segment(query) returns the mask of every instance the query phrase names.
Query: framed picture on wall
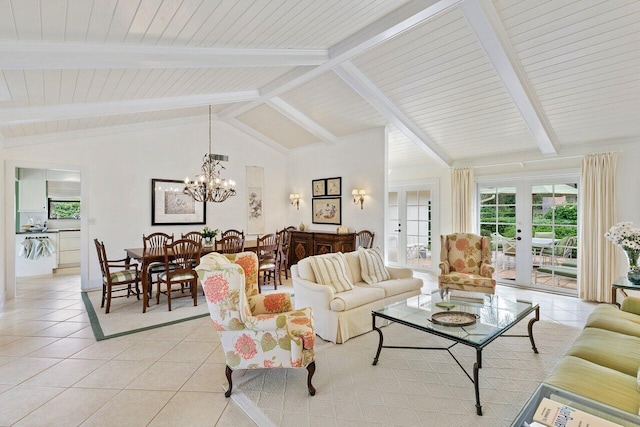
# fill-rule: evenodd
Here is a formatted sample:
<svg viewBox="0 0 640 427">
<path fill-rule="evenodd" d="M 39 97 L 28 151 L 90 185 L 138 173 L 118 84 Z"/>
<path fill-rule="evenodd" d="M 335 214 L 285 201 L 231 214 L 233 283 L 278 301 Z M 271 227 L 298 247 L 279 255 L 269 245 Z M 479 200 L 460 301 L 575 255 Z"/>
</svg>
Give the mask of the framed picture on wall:
<svg viewBox="0 0 640 427">
<path fill-rule="evenodd" d="M 197 224 L 205 224 L 206 220 L 206 204 L 203 202 L 197 202 L 190 196 L 183 193 L 184 186 L 184 182 L 179 180 L 152 179 L 152 204 L 151 208 L 152 216 L 152 225 L 174 225 Z"/>
<path fill-rule="evenodd" d="M 329 196 L 340 196 L 341 194 L 341 177 L 338 177 L 334 178 L 327 178 L 326 181 L 326 195 Z"/>
<path fill-rule="evenodd" d="M 324 179 L 319 179 L 317 180 L 312 180 L 312 193 L 313 197 L 322 197 L 327 195 L 326 192 L 326 180 Z"/>
<path fill-rule="evenodd" d="M 313 214 L 312 222 L 316 224 L 326 224 L 341 225 L 341 197 L 335 197 L 333 198 L 314 198 L 312 201 L 312 216 Z"/>
</svg>

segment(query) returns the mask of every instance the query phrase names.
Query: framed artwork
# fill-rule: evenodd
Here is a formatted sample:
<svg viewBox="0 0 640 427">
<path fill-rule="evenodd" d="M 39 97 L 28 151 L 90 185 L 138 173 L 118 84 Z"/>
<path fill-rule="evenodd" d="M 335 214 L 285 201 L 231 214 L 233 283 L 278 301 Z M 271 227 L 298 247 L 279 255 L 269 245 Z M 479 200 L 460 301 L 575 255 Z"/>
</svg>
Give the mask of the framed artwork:
<svg viewBox="0 0 640 427">
<path fill-rule="evenodd" d="M 332 198 L 314 198 L 312 201 L 312 216 L 313 214 L 312 222 L 316 224 L 326 224 L 341 225 L 341 197 L 334 197 Z"/>
<path fill-rule="evenodd" d="M 206 224 L 206 204 L 203 202 L 197 202 L 190 196 L 183 193 L 184 186 L 184 182 L 179 180 L 152 179 L 152 225 L 171 225 L 202 224 Z"/>
<path fill-rule="evenodd" d="M 246 166 L 247 198 L 247 234 L 263 234 L 265 223 L 263 208 L 263 192 L 264 170 L 262 167 L 256 166 Z"/>
<path fill-rule="evenodd" d="M 312 193 L 313 197 L 321 197 L 326 196 L 326 180 L 324 179 L 319 179 L 317 180 L 313 180 L 312 183 Z"/>
<path fill-rule="evenodd" d="M 341 177 L 338 177 L 334 178 L 330 178 L 326 179 L 326 195 L 329 196 L 340 196 L 341 194 Z"/>
</svg>

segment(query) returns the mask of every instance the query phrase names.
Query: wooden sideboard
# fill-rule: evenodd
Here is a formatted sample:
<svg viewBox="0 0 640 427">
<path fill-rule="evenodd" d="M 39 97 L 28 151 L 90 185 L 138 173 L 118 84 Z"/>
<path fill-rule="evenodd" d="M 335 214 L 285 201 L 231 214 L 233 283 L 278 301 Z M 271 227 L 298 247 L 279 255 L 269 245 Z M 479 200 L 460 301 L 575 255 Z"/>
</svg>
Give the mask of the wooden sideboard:
<svg viewBox="0 0 640 427">
<path fill-rule="evenodd" d="M 355 250 L 355 233 L 349 233 L 339 234 L 335 232 L 325 231 L 305 231 L 293 230 L 291 233 L 291 246 L 289 252 L 289 265 L 297 264 L 298 261 L 309 256 L 329 253 L 342 252 L 350 252 Z"/>
</svg>

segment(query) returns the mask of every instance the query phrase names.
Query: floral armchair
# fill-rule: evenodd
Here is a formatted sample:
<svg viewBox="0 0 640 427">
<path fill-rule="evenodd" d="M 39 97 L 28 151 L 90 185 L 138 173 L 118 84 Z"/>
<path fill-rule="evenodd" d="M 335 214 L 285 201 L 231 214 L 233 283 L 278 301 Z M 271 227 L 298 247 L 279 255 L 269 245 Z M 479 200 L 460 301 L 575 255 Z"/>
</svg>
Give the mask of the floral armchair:
<svg viewBox="0 0 640 427">
<path fill-rule="evenodd" d="M 441 236 L 441 261 L 439 265 L 441 272 L 438 278 L 438 284 L 442 295 L 450 289 L 479 292 L 494 294 L 496 282 L 492 277 L 495 270 L 491 263 L 491 238 L 468 233 L 456 233 Z"/>
<path fill-rule="evenodd" d="M 306 367 L 308 374 L 307 384 L 310 395 L 316 394 L 311 382 L 315 369 L 315 329 L 313 324 L 311 308 L 293 310 L 290 295 L 286 293 L 278 293 L 258 294 L 258 258 L 254 252 L 242 252 L 237 254 L 225 254 L 211 253 L 203 256 L 200 264 L 197 268 L 209 309 L 214 328 L 219 332 L 226 359 L 226 375 L 230 386 L 224 396 L 229 397 L 232 390 L 232 370 L 237 369 L 282 368 L 299 368 Z"/>
</svg>

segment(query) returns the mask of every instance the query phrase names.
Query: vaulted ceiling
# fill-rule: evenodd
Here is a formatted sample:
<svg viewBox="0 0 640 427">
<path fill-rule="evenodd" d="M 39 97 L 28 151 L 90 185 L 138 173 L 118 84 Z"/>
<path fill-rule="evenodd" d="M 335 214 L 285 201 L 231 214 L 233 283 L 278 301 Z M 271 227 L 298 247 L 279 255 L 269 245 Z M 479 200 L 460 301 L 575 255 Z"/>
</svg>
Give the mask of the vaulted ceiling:
<svg viewBox="0 0 640 427">
<path fill-rule="evenodd" d="M 640 137 L 640 1 L 636 0 L 322 0 L 0 0 L 0 137 L 5 147 L 17 146 L 46 134 L 49 140 L 76 131 L 204 116 L 210 104 L 217 117 L 284 153 L 312 144 L 332 144 L 340 137 L 381 126 L 390 125 L 390 162 L 396 166 L 418 164 L 428 159 L 450 167 L 478 157 L 489 160 L 501 156 L 555 156 L 575 146 L 606 144 Z"/>
</svg>

